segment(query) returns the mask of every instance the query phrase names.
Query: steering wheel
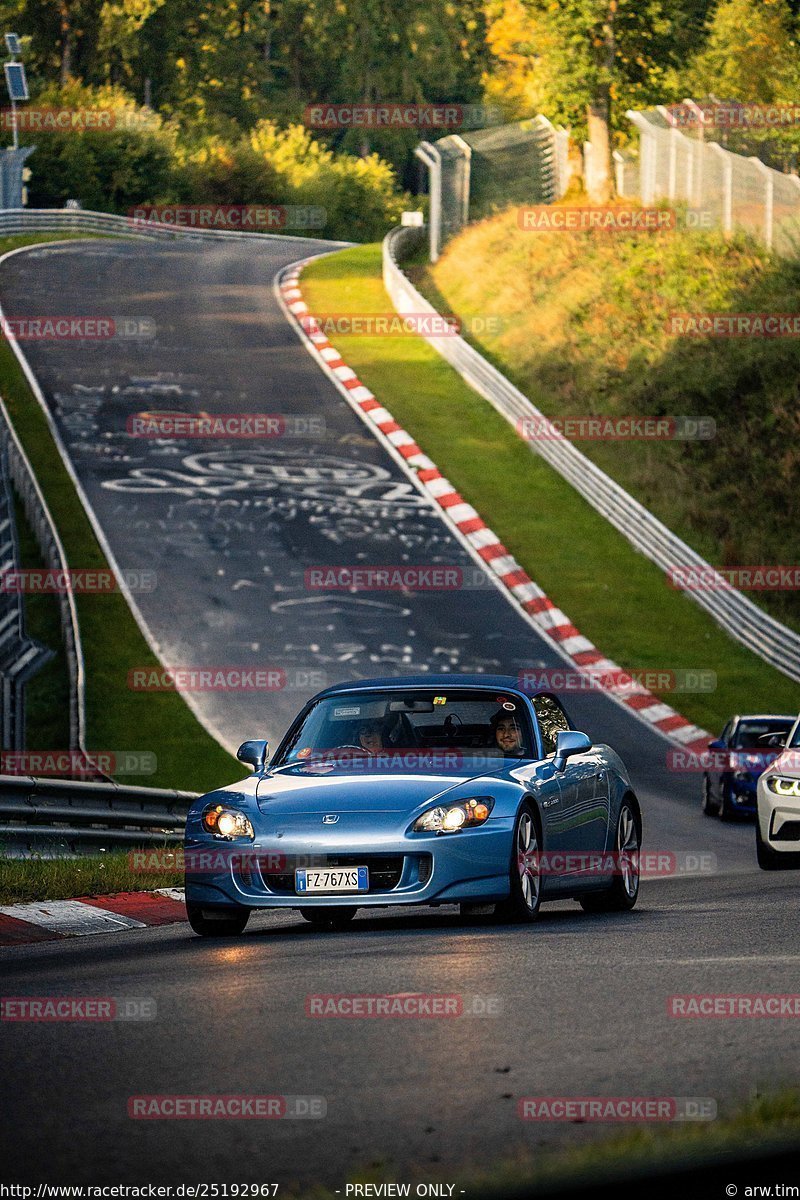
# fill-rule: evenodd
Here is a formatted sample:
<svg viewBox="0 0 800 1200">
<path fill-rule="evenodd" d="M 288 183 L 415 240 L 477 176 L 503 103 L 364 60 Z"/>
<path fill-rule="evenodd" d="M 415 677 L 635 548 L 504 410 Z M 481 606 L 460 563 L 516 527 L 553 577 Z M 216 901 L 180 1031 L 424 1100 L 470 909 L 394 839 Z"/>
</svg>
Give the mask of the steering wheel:
<svg viewBox="0 0 800 1200">
<path fill-rule="evenodd" d="M 351 744 L 343 744 L 335 748 L 338 750 L 356 750 L 362 754 L 367 755 L 371 753 L 362 746 Z"/>
</svg>

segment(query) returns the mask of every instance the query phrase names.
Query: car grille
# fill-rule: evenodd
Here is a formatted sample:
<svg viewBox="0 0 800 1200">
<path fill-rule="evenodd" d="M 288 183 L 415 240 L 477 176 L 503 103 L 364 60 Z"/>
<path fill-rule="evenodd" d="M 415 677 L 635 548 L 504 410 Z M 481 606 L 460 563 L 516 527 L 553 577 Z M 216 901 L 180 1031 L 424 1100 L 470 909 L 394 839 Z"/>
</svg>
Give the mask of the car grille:
<svg viewBox="0 0 800 1200">
<path fill-rule="evenodd" d="M 303 857 L 284 859 L 276 872 L 275 864 L 266 859 L 259 863 L 265 888 L 271 893 L 286 894 L 295 894 L 295 869 L 299 867 L 342 867 L 367 866 L 369 873 L 369 893 L 390 891 L 397 887 L 403 871 L 405 855 L 348 854 L 331 854 L 327 855 L 313 855 L 313 862 Z M 430 876 L 430 855 L 416 856 L 421 869 L 423 859 L 426 863 L 427 873 L 423 882 Z"/>
</svg>

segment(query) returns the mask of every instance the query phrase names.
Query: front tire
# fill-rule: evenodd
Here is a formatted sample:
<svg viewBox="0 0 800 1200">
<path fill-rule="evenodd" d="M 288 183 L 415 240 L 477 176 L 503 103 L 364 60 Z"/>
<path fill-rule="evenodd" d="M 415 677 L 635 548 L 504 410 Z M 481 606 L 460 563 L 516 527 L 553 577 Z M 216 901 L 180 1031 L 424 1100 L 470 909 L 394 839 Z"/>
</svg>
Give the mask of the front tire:
<svg viewBox="0 0 800 1200">
<path fill-rule="evenodd" d="M 579 898 L 579 902 L 584 911 L 594 913 L 623 912 L 632 910 L 637 902 L 640 880 L 639 854 L 641 843 L 641 827 L 639 818 L 629 800 L 623 800 L 618 820 L 615 842 L 617 872 L 610 887 L 601 891 L 587 893 Z"/>
<path fill-rule="evenodd" d="M 703 814 L 710 817 L 719 816 L 719 809 L 713 802 L 711 796 L 711 782 L 708 775 L 704 775 L 701 807 Z"/>
<path fill-rule="evenodd" d="M 300 909 L 301 916 L 308 922 L 317 929 L 330 931 L 345 928 L 355 917 L 357 910 L 356 906 L 337 906 L 329 908 L 305 907 Z"/>
<path fill-rule="evenodd" d="M 223 908 L 211 908 L 191 903 L 186 904 L 188 921 L 193 931 L 203 937 L 219 937 L 238 936 L 243 932 L 248 922 L 250 914 L 250 909 L 245 908 L 234 910 Z"/>
<path fill-rule="evenodd" d="M 520 809 L 515 823 L 512 844 L 512 852 L 509 871 L 510 897 L 496 906 L 497 917 L 504 922 L 532 923 L 537 919 L 541 902 L 540 839 L 535 811 L 529 802 L 525 802 Z"/>
<path fill-rule="evenodd" d="M 734 807 L 730 795 L 730 784 L 723 783 L 720 790 L 720 800 L 718 812 L 720 818 L 723 822 L 730 823 L 737 819 L 739 814 Z"/>
</svg>

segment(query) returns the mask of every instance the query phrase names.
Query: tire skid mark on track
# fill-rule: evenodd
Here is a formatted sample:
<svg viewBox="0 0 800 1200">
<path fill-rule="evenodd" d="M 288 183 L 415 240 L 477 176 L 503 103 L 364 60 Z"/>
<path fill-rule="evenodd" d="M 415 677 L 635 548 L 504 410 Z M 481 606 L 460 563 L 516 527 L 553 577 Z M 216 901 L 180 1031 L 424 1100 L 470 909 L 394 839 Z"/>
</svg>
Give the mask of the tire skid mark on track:
<svg viewBox="0 0 800 1200">
<path fill-rule="evenodd" d="M 600 676 L 622 677 L 622 681 L 602 685 L 602 690 L 624 705 L 633 715 L 685 750 L 697 753 L 707 749 L 710 735 L 634 680 L 581 633 L 557 605 L 535 583 L 471 505 L 467 503 L 407 431 L 394 418 L 345 361 L 338 349 L 331 343 L 303 299 L 299 275 L 312 258 L 306 258 L 279 272 L 275 288 L 296 330 L 323 371 L 333 377 L 352 405 L 366 417 L 375 435 L 386 442 L 401 458 L 440 510 L 441 517 L 470 545 L 541 635 L 555 643 L 561 653 L 579 669 Z"/>
</svg>

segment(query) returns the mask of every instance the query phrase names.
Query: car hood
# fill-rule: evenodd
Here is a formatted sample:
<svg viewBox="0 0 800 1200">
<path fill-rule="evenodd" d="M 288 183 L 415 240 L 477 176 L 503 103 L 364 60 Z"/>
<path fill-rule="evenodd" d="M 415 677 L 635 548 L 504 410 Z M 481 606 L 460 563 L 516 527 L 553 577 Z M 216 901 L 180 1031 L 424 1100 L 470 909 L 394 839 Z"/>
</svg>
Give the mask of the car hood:
<svg viewBox="0 0 800 1200">
<path fill-rule="evenodd" d="M 496 762 L 474 774 L 448 774 L 435 771 L 396 772 L 386 771 L 362 772 L 323 764 L 303 763 L 266 772 L 258 781 L 256 796 L 260 811 L 278 812 L 282 815 L 310 813 L 347 812 L 409 812 L 428 802 L 432 802 L 472 781 L 496 775 L 500 764 Z"/>
</svg>

